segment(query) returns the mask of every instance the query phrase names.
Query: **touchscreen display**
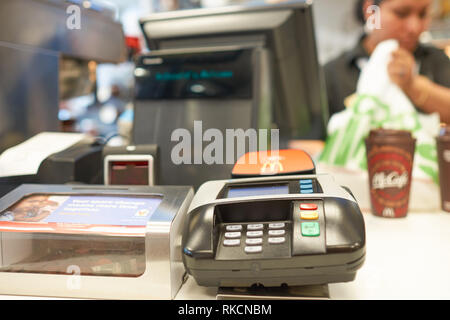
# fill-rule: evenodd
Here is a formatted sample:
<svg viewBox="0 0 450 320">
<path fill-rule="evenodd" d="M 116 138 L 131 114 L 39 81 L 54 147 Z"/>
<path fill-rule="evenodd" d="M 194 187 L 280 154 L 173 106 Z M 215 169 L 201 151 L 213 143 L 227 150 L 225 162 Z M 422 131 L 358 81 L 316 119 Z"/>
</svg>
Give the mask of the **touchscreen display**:
<svg viewBox="0 0 450 320">
<path fill-rule="evenodd" d="M 257 186 L 235 187 L 229 187 L 226 198 L 234 198 L 251 196 L 274 195 L 289 194 L 289 185 L 265 185 L 261 186 Z"/>
<path fill-rule="evenodd" d="M 33 232 L 63 232 L 123 233 L 144 232 L 148 221 L 155 213 L 158 206 L 163 199 L 159 197 L 149 197 L 86 195 L 48 195 L 43 194 L 29 196 L 18 202 L 0 214 L 0 231 Z"/>
</svg>

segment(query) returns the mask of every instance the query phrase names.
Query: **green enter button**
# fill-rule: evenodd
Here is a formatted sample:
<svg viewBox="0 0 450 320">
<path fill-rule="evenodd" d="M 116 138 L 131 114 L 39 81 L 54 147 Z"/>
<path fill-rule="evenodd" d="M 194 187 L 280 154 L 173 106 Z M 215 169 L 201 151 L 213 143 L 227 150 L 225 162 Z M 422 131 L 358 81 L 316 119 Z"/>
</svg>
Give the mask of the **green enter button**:
<svg viewBox="0 0 450 320">
<path fill-rule="evenodd" d="M 320 227 L 318 222 L 305 222 L 301 223 L 301 231 L 303 236 L 313 237 L 320 236 Z"/>
</svg>

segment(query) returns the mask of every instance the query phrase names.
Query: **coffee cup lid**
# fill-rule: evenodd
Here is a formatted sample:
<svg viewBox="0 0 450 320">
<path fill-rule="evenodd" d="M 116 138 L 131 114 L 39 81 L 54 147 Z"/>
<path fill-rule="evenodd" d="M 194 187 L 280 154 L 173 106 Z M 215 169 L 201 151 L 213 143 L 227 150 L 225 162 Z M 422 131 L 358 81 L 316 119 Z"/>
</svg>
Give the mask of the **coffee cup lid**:
<svg viewBox="0 0 450 320">
<path fill-rule="evenodd" d="M 415 138 L 412 136 L 411 132 L 404 130 L 400 130 L 386 129 L 380 128 L 378 129 L 372 129 L 366 139 L 366 143 L 367 142 L 374 140 L 379 141 L 379 140 L 386 141 L 403 141 L 407 143 L 414 142 L 415 142 Z"/>
</svg>

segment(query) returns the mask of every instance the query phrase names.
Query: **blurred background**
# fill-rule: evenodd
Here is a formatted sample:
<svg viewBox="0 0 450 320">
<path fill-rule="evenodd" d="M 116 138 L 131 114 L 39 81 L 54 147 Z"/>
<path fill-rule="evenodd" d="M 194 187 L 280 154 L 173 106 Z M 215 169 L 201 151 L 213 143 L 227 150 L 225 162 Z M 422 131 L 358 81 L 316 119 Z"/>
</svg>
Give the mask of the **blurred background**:
<svg viewBox="0 0 450 320">
<path fill-rule="evenodd" d="M 98 103 L 94 105 L 89 104 L 93 100 L 87 97 L 63 107 L 60 119 L 62 120 L 66 117 L 74 117 L 78 119 L 76 129 L 78 131 L 96 133 L 103 136 L 120 131 L 116 127 L 119 119 L 124 128 L 120 132 L 126 136 L 132 116 L 131 94 L 133 83 L 133 65 L 131 53 L 129 61 L 118 65 L 100 65 L 97 71 L 98 84 L 97 93 Z M 314 0 L 315 27 L 320 62 L 323 64 L 343 51 L 354 46 L 363 30 L 354 15 L 355 0 Z M 283 2 L 279 0 L 256 1 L 252 0 L 110 0 L 106 3 L 115 8 L 118 20 L 122 23 L 128 45 L 136 53 L 146 50 L 143 36 L 138 23 L 139 18 L 143 17 L 155 12 L 235 5 L 246 3 Z M 425 35 L 423 41 L 430 41 L 442 48 L 450 55 L 450 0 L 435 0 L 433 16 L 433 24 L 429 34 Z"/>
<path fill-rule="evenodd" d="M 59 83 L 59 130 L 67 132 L 81 132 L 104 138 L 114 145 L 126 144 L 129 140 L 133 116 L 133 94 L 135 58 L 138 54 L 147 51 L 143 35 L 139 25 L 139 19 L 155 12 L 236 5 L 247 3 L 283 2 L 279 0 L 256 1 L 252 0 L 124 0 L 92 1 L 70 0 L 75 4 L 90 8 L 97 4 L 103 8 L 107 8 L 108 15 L 121 24 L 125 36 L 127 51 L 120 63 L 96 60 L 81 63 L 78 59 L 65 59 L 60 62 Z M 314 0 L 315 29 L 320 63 L 325 63 L 343 51 L 354 46 L 363 31 L 355 16 L 354 9 L 356 0 Z M 423 40 L 442 48 L 450 55 L 450 0 L 435 0 L 433 14 L 433 23 L 429 33 L 423 35 Z M 8 129 L 8 125 L 0 120 L 0 147 L 0 153 L 7 148 L 21 142 L 33 134 L 32 132 L 23 136 Z M 70 92 L 76 87 L 76 92 Z"/>
</svg>

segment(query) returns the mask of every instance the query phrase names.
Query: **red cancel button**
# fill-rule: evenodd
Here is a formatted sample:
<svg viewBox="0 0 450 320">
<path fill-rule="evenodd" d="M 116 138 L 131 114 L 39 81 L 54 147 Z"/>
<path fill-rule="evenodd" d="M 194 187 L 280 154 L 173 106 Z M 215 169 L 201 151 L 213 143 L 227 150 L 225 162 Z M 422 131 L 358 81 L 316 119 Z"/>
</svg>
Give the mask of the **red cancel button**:
<svg viewBox="0 0 450 320">
<path fill-rule="evenodd" d="M 301 204 L 300 205 L 300 209 L 303 210 L 316 210 L 318 209 L 318 205 L 317 204 L 309 203 L 303 203 Z"/>
</svg>

